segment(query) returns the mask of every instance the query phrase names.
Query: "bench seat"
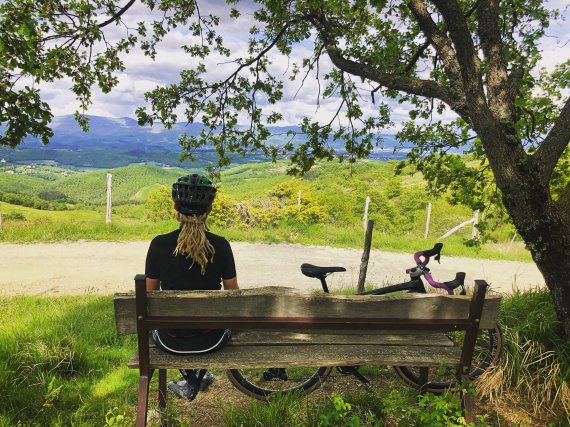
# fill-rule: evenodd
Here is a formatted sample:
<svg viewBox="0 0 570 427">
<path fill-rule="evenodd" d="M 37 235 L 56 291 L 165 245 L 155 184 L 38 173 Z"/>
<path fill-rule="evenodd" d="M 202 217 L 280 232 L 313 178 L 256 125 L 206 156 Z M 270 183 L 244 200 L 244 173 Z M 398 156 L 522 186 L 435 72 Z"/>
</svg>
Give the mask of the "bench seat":
<svg viewBox="0 0 570 427">
<path fill-rule="evenodd" d="M 440 366 L 443 360 L 452 365 L 458 365 L 462 348 L 455 347 L 452 341 L 443 333 L 405 331 L 401 334 L 380 333 L 351 335 L 347 334 L 258 331 L 241 331 L 234 333 L 231 341 L 220 351 L 204 355 L 183 356 L 168 354 L 152 346 L 149 351 L 150 367 L 156 369 L 170 369 L 182 367 L 216 369 L 251 368 L 278 366 L 303 367 L 335 366 L 348 364 L 370 365 Z M 139 368 L 138 353 L 136 352 L 128 363 L 129 368 Z"/>
</svg>

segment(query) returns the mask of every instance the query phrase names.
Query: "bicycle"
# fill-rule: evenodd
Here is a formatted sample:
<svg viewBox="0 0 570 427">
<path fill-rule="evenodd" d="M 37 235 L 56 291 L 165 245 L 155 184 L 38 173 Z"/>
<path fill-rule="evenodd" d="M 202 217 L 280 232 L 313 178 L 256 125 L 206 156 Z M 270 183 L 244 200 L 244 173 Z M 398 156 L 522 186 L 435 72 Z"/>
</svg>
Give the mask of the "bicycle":
<svg viewBox="0 0 570 427">
<path fill-rule="evenodd" d="M 277 392 L 287 393 L 296 392 L 303 394 L 308 394 L 320 386 L 332 372 L 333 367 L 321 367 L 319 368 L 289 368 L 231 369 L 227 374 L 229 379 L 239 390 L 257 399 L 264 400 L 271 394 Z M 398 292 L 427 293 L 426 288 L 421 278 L 423 276 L 429 285 L 437 289 L 442 289 L 452 296 L 460 288 L 459 295 L 467 295 L 464 283 L 466 273 L 458 272 L 453 280 L 445 282 L 436 282 L 427 266 L 432 257 L 440 263 L 442 244 L 437 242 L 432 249 L 416 252 L 414 258 L 416 266 L 405 270 L 410 277 L 410 281 L 358 293 L 358 295 L 386 295 Z M 496 363 L 500 355 L 502 347 L 502 333 L 498 324 L 494 329 L 480 330 L 472 363 L 473 368 L 469 375 L 472 380 L 478 377 L 490 366 Z M 434 393 L 439 393 L 454 386 L 456 373 L 443 367 L 437 370 L 432 369 L 428 383 L 421 389 Z M 334 273 L 347 271 L 344 267 L 321 267 L 308 264 L 301 264 L 301 272 L 308 277 L 319 279 L 324 293 L 330 293 L 325 278 Z M 420 389 L 419 368 L 396 366 L 394 368 L 399 377 L 408 385 Z M 352 375 L 367 387 L 371 382 L 360 372 L 358 366 L 340 366 L 335 368 L 342 374 Z M 461 342 L 463 332 L 455 332 L 447 334 L 452 341 Z"/>
</svg>

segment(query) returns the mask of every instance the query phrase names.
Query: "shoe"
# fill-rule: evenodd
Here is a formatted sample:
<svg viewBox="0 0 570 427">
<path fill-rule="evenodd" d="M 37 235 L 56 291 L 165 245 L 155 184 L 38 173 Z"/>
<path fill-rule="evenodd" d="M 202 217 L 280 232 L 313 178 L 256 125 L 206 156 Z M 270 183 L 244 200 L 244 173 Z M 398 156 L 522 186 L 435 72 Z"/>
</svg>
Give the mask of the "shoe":
<svg viewBox="0 0 570 427">
<path fill-rule="evenodd" d="M 199 389 L 200 391 L 204 391 L 208 389 L 214 381 L 215 379 L 214 375 L 210 373 L 206 373 L 202 379 Z"/>
<path fill-rule="evenodd" d="M 185 381 L 181 381 L 177 382 L 168 382 L 168 388 L 172 393 L 181 398 L 184 398 L 190 401 L 194 400 L 198 393 L 198 386 L 189 384 Z"/>
</svg>

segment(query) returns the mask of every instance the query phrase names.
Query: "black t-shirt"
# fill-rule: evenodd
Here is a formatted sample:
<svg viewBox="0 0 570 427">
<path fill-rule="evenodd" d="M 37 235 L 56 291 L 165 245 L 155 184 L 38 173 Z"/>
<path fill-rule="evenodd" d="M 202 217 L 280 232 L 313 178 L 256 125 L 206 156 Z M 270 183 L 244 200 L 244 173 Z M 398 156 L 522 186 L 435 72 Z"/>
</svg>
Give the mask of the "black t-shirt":
<svg viewBox="0 0 570 427">
<path fill-rule="evenodd" d="M 205 275 L 202 275 L 200 265 L 196 263 L 190 268 L 192 261 L 181 255 L 174 256 L 173 252 L 175 250 L 180 229 L 155 237 L 151 242 L 147 256 L 145 273 L 148 278 L 161 280 L 161 290 L 221 290 L 221 280 L 230 279 L 236 276 L 235 264 L 232 251 L 229 243 L 225 238 L 206 231 L 207 240 L 213 245 L 215 252 L 213 262 L 207 263 Z"/>
</svg>

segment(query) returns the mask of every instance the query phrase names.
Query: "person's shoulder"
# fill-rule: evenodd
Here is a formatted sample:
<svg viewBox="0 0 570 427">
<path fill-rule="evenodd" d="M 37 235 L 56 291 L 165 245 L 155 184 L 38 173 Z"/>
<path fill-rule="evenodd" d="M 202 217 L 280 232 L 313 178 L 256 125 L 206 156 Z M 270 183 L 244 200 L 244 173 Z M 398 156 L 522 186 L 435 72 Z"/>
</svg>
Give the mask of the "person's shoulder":
<svg viewBox="0 0 570 427">
<path fill-rule="evenodd" d="M 177 240 L 180 231 L 181 230 L 177 229 L 169 233 L 164 234 L 155 236 L 152 240 L 151 242 L 151 246 L 164 244 L 173 240 Z"/>
<path fill-rule="evenodd" d="M 222 236 L 217 235 L 208 231 L 206 231 L 206 235 L 211 244 L 215 246 L 217 245 L 224 246 L 230 246 L 229 241 L 225 238 Z"/>
</svg>

